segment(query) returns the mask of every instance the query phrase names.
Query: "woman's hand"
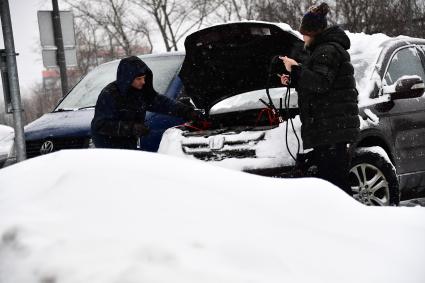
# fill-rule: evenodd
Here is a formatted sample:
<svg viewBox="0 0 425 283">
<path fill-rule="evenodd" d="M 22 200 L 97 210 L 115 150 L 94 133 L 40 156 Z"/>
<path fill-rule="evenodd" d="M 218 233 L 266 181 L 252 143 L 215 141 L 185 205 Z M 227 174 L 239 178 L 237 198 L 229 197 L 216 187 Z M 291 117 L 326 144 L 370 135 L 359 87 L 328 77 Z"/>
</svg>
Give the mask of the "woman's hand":
<svg viewBox="0 0 425 283">
<path fill-rule="evenodd" d="M 292 66 L 297 65 L 298 65 L 298 61 L 297 63 L 294 59 L 290 58 L 286 57 L 288 56 L 281 57 L 280 55 L 279 60 L 280 58 L 283 62 L 287 71 L 290 72 L 291 72 L 292 68 Z"/>
<path fill-rule="evenodd" d="M 281 80 L 282 85 L 287 86 L 289 85 L 290 81 L 290 76 L 288 75 L 283 74 L 281 75 L 277 74 L 277 76 L 279 76 Z"/>
</svg>

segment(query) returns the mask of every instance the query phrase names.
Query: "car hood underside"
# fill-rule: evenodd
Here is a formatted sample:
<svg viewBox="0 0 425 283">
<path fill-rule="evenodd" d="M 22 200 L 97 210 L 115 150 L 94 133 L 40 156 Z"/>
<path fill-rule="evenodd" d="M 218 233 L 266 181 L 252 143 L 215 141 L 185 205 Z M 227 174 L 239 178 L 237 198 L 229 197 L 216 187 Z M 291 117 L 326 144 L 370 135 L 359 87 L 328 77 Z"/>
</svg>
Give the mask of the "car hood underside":
<svg viewBox="0 0 425 283">
<path fill-rule="evenodd" d="M 239 94 L 256 90 L 281 86 L 279 77 L 275 74 L 284 73 L 284 67 L 282 62 L 275 57 L 279 55 L 287 55 L 302 61 L 303 53 L 303 42 L 295 35 L 272 24 L 252 22 L 243 23 L 234 23 L 216 26 L 199 31 L 188 36 L 185 42 L 186 54 L 182 68 L 179 75 L 183 82 L 186 94 L 190 97 L 198 108 L 204 109 L 208 112 L 214 104 L 224 99 Z"/>
</svg>

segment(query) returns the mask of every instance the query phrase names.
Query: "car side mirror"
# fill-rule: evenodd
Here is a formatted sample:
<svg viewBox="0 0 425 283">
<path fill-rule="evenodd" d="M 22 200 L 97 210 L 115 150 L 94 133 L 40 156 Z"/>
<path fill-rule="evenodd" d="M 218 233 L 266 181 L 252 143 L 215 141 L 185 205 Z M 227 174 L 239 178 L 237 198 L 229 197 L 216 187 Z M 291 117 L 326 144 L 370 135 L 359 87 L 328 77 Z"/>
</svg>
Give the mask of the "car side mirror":
<svg viewBox="0 0 425 283">
<path fill-rule="evenodd" d="M 417 98 L 421 97 L 424 93 L 425 89 L 425 85 L 423 81 L 420 77 L 416 76 L 409 77 L 403 77 L 399 79 L 392 85 L 388 86 L 384 86 L 383 89 L 384 94 L 390 94 L 391 100 L 406 99 L 413 98 Z"/>
</svg>

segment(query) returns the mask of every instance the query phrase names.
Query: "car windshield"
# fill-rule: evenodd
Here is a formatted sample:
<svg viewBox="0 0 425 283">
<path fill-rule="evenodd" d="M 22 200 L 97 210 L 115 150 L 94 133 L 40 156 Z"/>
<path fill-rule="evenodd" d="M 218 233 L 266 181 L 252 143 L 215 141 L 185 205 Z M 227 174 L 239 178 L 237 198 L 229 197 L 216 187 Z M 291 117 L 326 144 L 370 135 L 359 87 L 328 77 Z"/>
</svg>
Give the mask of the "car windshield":
<svg viewBox="0 0 425 283">
<path fill-rule="evenodd" d="M 96 104 L 98 96 L 104 87 L 116 79 L 116 73 L 119 61 L 103 64 L 87 74 L 72 90 L 57 107 L 54 111 L 67 110 L 71 110 L 92 107 Z M 145 58 L 141 57 L 141 58 L 151 69 L 154 75 L 154 79 L 153 83 L 154 87 L 159 93 L 164 94 L 166 91 L 171 81 L 180 67 L 184 58 L 183 54 L 173 56 L 161 56 Z"/>
</svg>

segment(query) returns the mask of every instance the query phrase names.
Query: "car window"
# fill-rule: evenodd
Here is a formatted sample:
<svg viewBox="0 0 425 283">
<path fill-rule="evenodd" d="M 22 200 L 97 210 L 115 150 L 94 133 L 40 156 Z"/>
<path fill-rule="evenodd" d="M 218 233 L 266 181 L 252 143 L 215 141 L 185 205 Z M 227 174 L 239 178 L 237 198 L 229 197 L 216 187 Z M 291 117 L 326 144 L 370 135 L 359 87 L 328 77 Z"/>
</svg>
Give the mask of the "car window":
<svg viewBox="0 0 425 283">
<path fill-rule="evenodd" d="M 56 109 L 76 109 L 94 106 L 100 93 L 104 87 L 115 80 L 119 61 L 101 65 L 90 72 L 76 85 L 65 99 L 60 103 Z M 171 81 L 179 69 L 183 61 L 184 57 L 183 55 L 178 55 L 174 56 L 162 56 L 146 58 L 142 58 L 145 63 L 151 68 L 154 78 L 153 84 L 155 89 L 161 94 L 165 93 Z"/>
<path fill-rule="evenodd" d="M 392 59 L 387 72 L 385 76 L 385 81 L 387 85 L 391 85 L 395 83 L 400 77 L 407 75 L 417 75 L 421 77 L 425 82 L 425 75 L 424 71 L 418 51 L 415 47 L 410 47 L 399 50 Z"/>
</svg>

